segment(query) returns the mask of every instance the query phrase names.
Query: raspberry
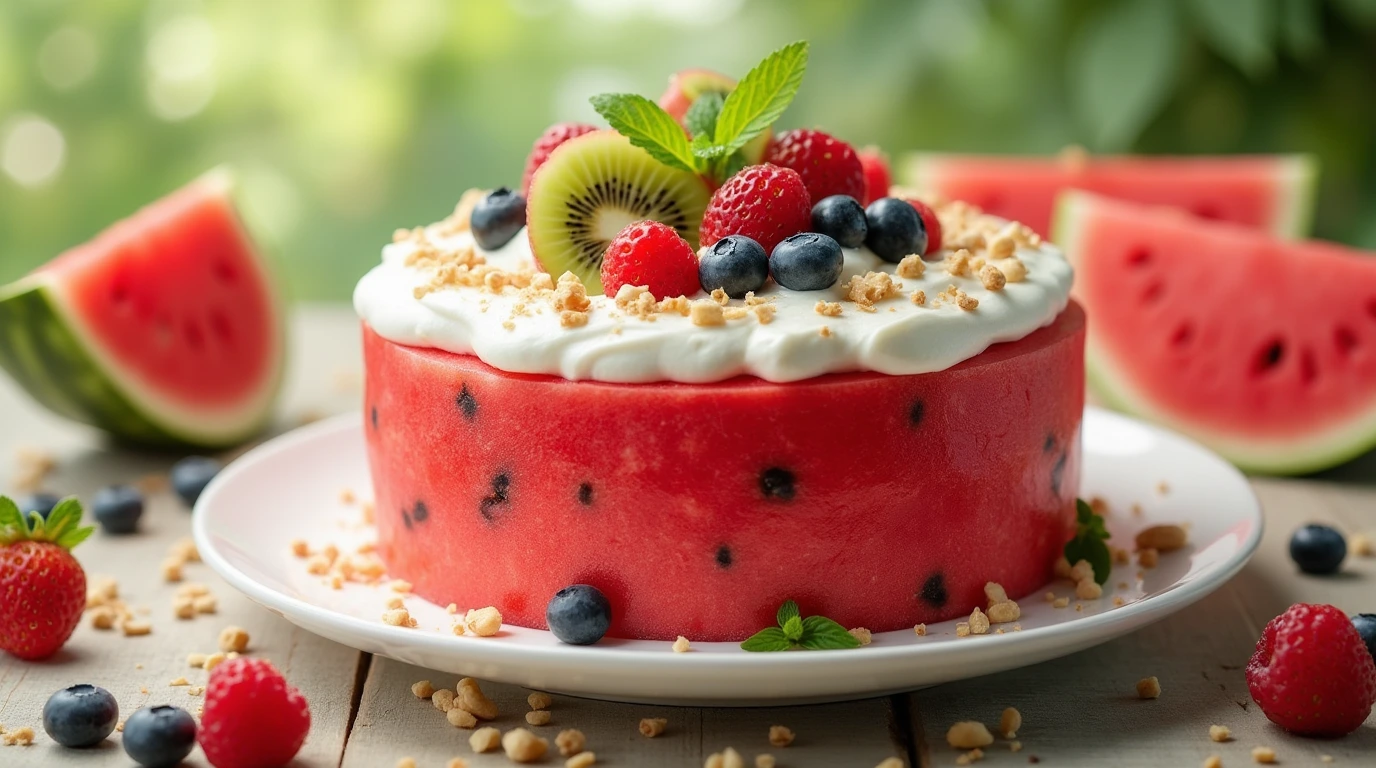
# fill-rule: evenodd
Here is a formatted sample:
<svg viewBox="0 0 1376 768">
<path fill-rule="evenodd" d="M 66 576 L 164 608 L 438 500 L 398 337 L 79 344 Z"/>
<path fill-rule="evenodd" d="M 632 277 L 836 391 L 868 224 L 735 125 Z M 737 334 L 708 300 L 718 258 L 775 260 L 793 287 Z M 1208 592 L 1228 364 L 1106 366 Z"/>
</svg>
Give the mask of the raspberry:
<svg viewBox="0 0 1376 768">
<path fill-rule="evenodd" d="M 766 154 L 766 162 L 793 169 L 800 174 L 812 200 L 817 201 L 832 195 L 841 194 L 860 200 L 866 197 L 865 173 L 860 160 L 849 145 L 827 134 L 812 129 L 795 129 L 780 134 L 770 146 Z"/>
<path fill-rule="evenodd" d="M 880 198 L 887 196 L 892 183 L 891 173 L 885 155 L 876 147 L 868 147 L 859 151 L 858 155 L 863 171 L 865 186 L 865 196 L 861 203 L 866 205 Z"/>
<path fill-rule="evenodd" d="M 601 278 L 605 294 L 614 297 L 622 285 L 644 286 L 658 299 L 695 294 L 699 289 L 698 260 L 690 245 L 672 227 L 657 221 L 648 220 L 634 223 L 621 230 L 608 246 L 601 267 Z"/>
<path fill-rule="evenodd" d="M 713 195 L 705 211 L 700 231 L 702 245 L 708 248 L 727 235 L 743 235 L 757 241 L 769 254 L 782 239 L 808 230 L 811 226 L 811 198 L 801 176 L 796 171 L 768 164 L 746 167 L 728 180 Z"/>
<path fill-rule="evenodd" d="M 199 735 L 199 741 L 208 761 L 216 768 L 274 768 L 288 764 L 300 749 L 307 735 L 311 719 L 307 702 L 297 690 L 289 685 L 271 663 L 265 660 L 241 657 L 221 662 L 210 674 Z"/>
<path fill-rule="evenodd" d="M 1295 604 L 1265 627 L 1246 672 L 1250 694 L 1269 719 L 1287 731 L 1305 736 L 1341 736 L 1359 728 L 1369 715 L 1376 700 L 1376 664 L 1349 618 L 1332 605 Z"/>
<path fill-rule="evenodd" d="M 912 198 L 903 198 L 917 211 L 923 222 L 927 237 L 927 246 L 923 256 L 937 252 L 942 247 L 942 231 L 940 221 L 932 208 L 922 201 Z"/>
<path fill-rule="evenodd" d="M 526 162 L 521 188 L 523 197 L 528 199 L 531 181 L 536 171 L 556 148 L 570 139 L 598 130 L 595 126 L 579 123 L 558 123 L 548 128 L 535 142 Z"/>
</svg>

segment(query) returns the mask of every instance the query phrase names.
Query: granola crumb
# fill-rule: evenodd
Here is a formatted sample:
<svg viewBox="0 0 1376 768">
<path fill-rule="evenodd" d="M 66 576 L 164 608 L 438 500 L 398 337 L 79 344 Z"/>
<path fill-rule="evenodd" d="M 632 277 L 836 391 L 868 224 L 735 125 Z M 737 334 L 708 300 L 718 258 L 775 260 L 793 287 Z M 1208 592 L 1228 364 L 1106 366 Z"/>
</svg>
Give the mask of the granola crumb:
<svg viewBox="0 0 1376 768">
<path fill-rule="evenodd" d="M 872 310 L 875 304 L 886 299 L 900 295 L 902 284 L 894 281 L 888 273 L 871 271 L 862 276 L 856 275 L 851 278 L 846 289 L 846 298 L 857 304 L 858 308 Z"/>
<path fill-rule="evenodd" d="M 1145 568 L 1153 568 L 1158 564 L 1159 558 L 1158 550 L 1154 548 L 1146 548 L 1138 552 L 1138 564 Z"/>
<path fill-rule="evenodd" d="M 983 759 L 984 755 L 983 750 L 976 748 L 957 756 L 955 763 L 958 766 L 967 766 Z"/>
<path fill-rule="evenodd" d="M 843 311 L 842 305 L 838 302 L 819 301 L 815 304 L 814 309 L 817 314 L 829 317 L 839 317 Z"/>
<path fill-rule="evenodd" d="M 501 745 L 509 760 L 519 763 L 527 763 L 539 760 L 546 754 L 549 744 L 548 740 L 537 736 L 525 728 L 516 728 L 501 736 Z"/>
<path fill-rule="evenodd" d="M 192 653 L 187 656 L 187 665 L 192 668 L 201 669 L 205 666 L 206 654 Z"/>
<path fill-rule="evenodd" d="M 643 718 L 639 724 L 639 732 L 647 738 L 654 738 L 663 733 L 667 726 L 667 718 Z"/>
<path fill-rule="evenodd" d="M 410 757 L 403 757 L 398 760 L 395 765 L 395 768 L 417 768 L 417 765 L 414 759 Z"/>
<path fill-rule="evenodd" d="M 469 737 L 469 744 L 475 753 L 484 753 L 494 750 L 500 746 L 502 738 L 501 733 L 497 728 L 488 726 L 478 729 Z"/>
<path fill-rule="evenodd" d="M 498 633 L 502 625 L 502 617 L 497 608 L 489 606 L 481 609 L 469 610 L 465 616 L 464 623 L 468 630 L 481 637 L 489 637 Z"/>
<path fill-rule="evenodd" d="M 525 719 L 527 723 L 533 726 L 543 726 L 549 724 L 551 717 L 551 713 L 547 710 L 533 710 L 525 714 Z"/>
<path fill-rule="evenodd" d="M 555 744 L 558 748 L 561 756 L 570 757 L 583 751 L 586 745 L 586 736 L 578 729 L 565 729 L 558 734 L 555 739 Z"/>
<path fill-rule="evenodd" d="M 476 727 L 478 720 L 473 714 L 457 706 L 452 706 L 445 714 L 448 722 L 456 728 L 469 729 Z M 479 749 L 475 745 L 474 750 L 480 752 L 487 750 Z M 496 728 L 490 729 L 480 729 L 483 730 L 491 730 L 496 732 Z M 473 743 L 471 736 L 469 744 Z M 475 732 L 474 737 L 478 734 Z"/>
<path fill-rule="evenodd" d="M 1026 278 L 1026 267 L 1022 261 L 1015 256 L 996 260 L 990 264 L 1004 275 L 1006 282 L 1010 283 L 1023 282 Z"/>
<path fill-rule="evenodd" d="M 981 282 L 985 289 L 992 291 L 1001 291 L 1005 287 L 1006 281 L 1006 277 L 1002 271 L 990 264 L 986 264 L 979 272 Z"/>
<path fill-rule="evenodd" d="M 1212 741 L 1217 742 L 1226 742 L 1231 740 L 1231 731 L 1227 726 L 1219 725 L 1211 725 L 1209 729 L 1209 736 Z"/>
<path fill-rule="evenodd" d="M 968 637 L 971 633 L 971 625 L 967 622 L 958 622 L 956 626 L 956 637 Z"/>
<path fill-rule="evenodd" d="M 927 636 L 927 629 L 925 623 L 920 623 L 914 626 L 914 631 L 917 636 Z"/>
<path fill-rule="evenodd" d="M 1070 602 L 1069 597 L 1060 597 L 1055 599 L 1052 603 L 1053 608 L 1060 609 L 1067 608 Z"/>
<path fill-rule="evenodd" d="M 707 758 L 704 763 L 704 768 L 745 768 L 745 763 L 743 758 L 733 747 L 728 747 L 720 753 L 714 753 Z"/>
<path fill-rule="evenodd" d="M 400 579 L 395 579 L 390 582 L 388 586 L 391 591 L 404 594 L 411 593 L 413 590 L 413 586 L 411 582 Z"/>
<path fill-rule="evenodd" d="M 1254 761 L 1259 764 L 1275 764 L 1278 760 L 1275 752 L 1272 748 L 1265 746 L 1256 746 L 1251 751 L 1251 755 Z"/>
<path fill-rule="evenodd" d="M 246 651 L 249 645 L 250 637 L 246 630 L 236 626 L 227 626 L 220 633 L 218 639 L 218 646 L 221 651 L 227 653 L 231 652 L 242 653 Z"/>
<path fill-rule="evenodd" d="M 163 580 L 170 583 L 178 582 L 183 579 L 183 569 L 184 562 L 176 558 L 168 558 L 161 563 L 160 570 Z"/>
<path fill-rule="evenodd" d="M 227 654 L 221 652 L 217 652 L 206 656 L 202 668 L 207 672 L 211 671 L 217 666 L 228 658 Z"/>
<path fill-rule="evenodd" d="M 456 706 L 473 714 L 477 717 L 484 720 L 492 720 L 498 717 L 499 709 L 495 702 L 490 700 L 481 689 L 477 681 L 471 678 L 464 678 L 458 681 Z"/>
<path fill-rule="evenodd" d="M 1138 680 L 1136 687 L 1138 697 L 1142 699 L 1158 699 L 1162 690 L 1158 678 L 1153 676 Z"/>
<path fill-rule="evenodd" d="M 686 637 L 679 635 L 672 645 L 672 651 L 675 653 L 687 653 L 691 648 L 690 642 Z"/>
<path fill-rule="evenodd" d="M 868 646 L 872 641 L 872 635 L 871 631 L 863 627 L 857 627 L 847 631 L 858 641 L 861 646 Z"/>
<path fill-rule="evenodd" d="M 3 733 L 3 741 L 6 746 L 31 746 L 34 740 L 35 734 L 32 728 L 27 726 L 23 726 L 11 731 Z"/>
<path fill-rule="evenodd" d="M 541 692 L 533 692 L 527 696 L 527 703 L 532 710 L 541 710 L 548 709 L 551 705 L 552 699 L 548 694 Z"/>
<path fill-rule="evenodd" d="M 914 279 L 922 277 L 925 272 L 925 264 L 920 255 L 912 254 L 903 258 L 899 263 L 895 271 L 898 276 L 903 278 Z"/>
<path fill-rule="evenodd" d="M 1076 583 L 1076 597 L 1083 600 L 1096 599 L 1100 598 L 1103 594 L 1102 587 L 1092 578 L 1085 578 Z"/>
<path fill-rule="evenodd" d="M 926 295 L 924 290 L 916 290 L 910 295 L 910 299 L 913 304 L 919 306 L 924 306 L 926 303 Z"/>
<path fill-rule="evenodd" d="M 768 737 L 769 742 L 773 747 L 783 748 L 792 744 L 796 737 L 795 733 L 787 726 L 779 725 L 770 726 Z"/>
<path fill-rule="evenodd" d="M 435 690 L 429 680 L 421 680 L 412 684 L 411 691 L 418 699 L 428 699 L 432 697 L 435 692 Z"/>
<path fill-rule="evenodd" d="M 830 338 L 833 334 L 829 327 L 824 325 L 819 328 L 819 335 L 825 338 Z"/>
<path fill-rule="evenodd" d="M 590 751 L 585 751 L 568 758 L 565 762 L 565 768 L 588 768 L 596 763 L 596 754 Z"/>
<path fill-rule="evenodd" d="M 1022 717 L 1019 710 L 1013 707 L 1009 707 L 1004 709 L 1001 715 L 999 728 L 1000 732 L 1005 739 L 1011 740 L 1016 738 L 1017 732 L 1021 729 L 1022 721 Z"/>
<path fill-rule="evenodd" d="M 1058 578 L 1071 578 L 1072 566 L 1064 555 L 1060 555 L 1054 563 L 1053 569 L 1054 575 Z"/>
<path fill-rule="evenodd" d="M 986 582 L 984 589 L 987 603 L 990 607 L 1009 600 L 1005 590 L 1000 584 L 993 582 Z"/>
<path fill-rule="evenodd" d="M 1354 555 L 1362 557 L 1369 557 L 1376 556 L 1376 543 L 1370 535 L 1363 533 L 1356 533 L 1350 537 L 1349 542 L 1350 548 Z"/>
<path fill-rule="evenodd" d="M 148 621 L 133 619 L 126 619 L 119 625 L 124 636 L 142 636 L 152 634 L 152 626 Z"/>
<path fill-rule="evenodd" d="M 169 683 L 169 687 L 176 687 L 189 686 L 191 682 L 182 676 L 178 677 L 173 679 Z"/>
<path fill-rule="evenodd" d="M 946 737 L 949 746 L 958 749 L 968 749 L 989 746 L 995 739 L 984 724 L 977 721 L 961 721 L 952 725 L 948 730 Z"/>
<path fill-rule="evenodd" d="M 1011 623 L 1017 621 L 1020 617 L 1020 606 L 1014 601 L 1005 599 L 989 606 L 987 613 L 990 622 L 996 624 Z"/>
<path fill-rule="evenodd" d="M 291 551 L 296 557 L 304 559 L 310 555 L 310 551 L 308 543 L 304 540 L 300 539 L 295 539 L 290 543 Z"/>
<path fill-rule="evenodd" d="M 389 609 L 383 612 L 382 617 L 383 623 L 392 626 L 408 628 L 414 628 L 418 626 L 418 622 L 410 616 L 408 609 L 402 607 Z"/>
<path fill-rule="evenodd" d="M 755 768 L 775 768 L 777 764 L 776 760 L 772 754 L 768 753 L 761 753 L 756 755 L 754 765 L 755 763 Z"/>
<path fill-rule="evenodd" d="M 1087 560 L 1081 559 L 1072 567 L 1070 575 L 1070 580 L 1077 583 L 1086 579 L 1093 580 L 1095 575 L 1092 566 Z"/>
<path fill-rule="evenodd" d="M 1221 757 L 1215 754 L 1216 755 L 1211 755 L 1205 758 L 1201 765 L 1201 768 L 1223 768 L 1223 763 Z"/>
<path fill-rule="evenodd" d="M 972 612 L 969 619 L 970 633 L 977 635 L 987 634 L 990 629 L 990 622 L 987 616 L 977 606 Z"/>
<path fill-rule="evenodd" d="M 759 323 L 763 325 L 769 324 L 773 319 L 778 309 L 772 304 L 761 304 L 751 307 L 750 311 L 754 313 Z"/>
<path fill-rule="evenodd" d="M 958 249 L 944 259 L 943 267 L 946 273 L 955 276 L 970 276 L 970 259 L 971 255 L 969 251 L 965 249 Z"/>
<path fill-rule="evenodd" d="M 1138 532 L 1135 538 L 1135 544 L 1139 550 L 1154 549 L 1163 553 L 1180 549 L 1186 545 L 1188 537 L 1186 530 L 1178 525 L 1155 525 Z"/>
<path fill-rule="evenodd" d="M 446 713 L 453 709 L 456 696 L 455 692 L 447 689 L 439 689 L 434 691 L 430 697 L 433 706 L 438 710 Z"/>
<path fill-rule="evenodd" d="M 725 316 L 721 306 L 709 300 L 692 301 L 689 317 L 693 325 L 700 326 L 719 326 L 725 324 Z"/>
<path fill-rule="evenodd" d="M 1021 751 L 1022 747 L 1022 742 L 1015 740 L 1011 741 L 1009 745 L 1010 751 L 1015 753 Z"/>
</svg>

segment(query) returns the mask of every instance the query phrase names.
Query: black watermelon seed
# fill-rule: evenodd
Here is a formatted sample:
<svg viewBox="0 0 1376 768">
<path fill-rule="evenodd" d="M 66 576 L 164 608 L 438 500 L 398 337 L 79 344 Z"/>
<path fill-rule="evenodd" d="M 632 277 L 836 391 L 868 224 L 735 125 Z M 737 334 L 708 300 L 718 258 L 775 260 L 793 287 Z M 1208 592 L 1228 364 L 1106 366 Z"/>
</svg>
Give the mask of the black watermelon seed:
<svg viewBox="0 0 1376 768">
<path fill-rule="evenodd" d="M 1065 467 L 1067 460 L 1067 453 L 1062 451 L 1052 468 L 1050 477 L 1051 489 L 1054 495 L 1059 497 L 1061 493 L 1061 486 Z"/>
<path fill-rule="evenodd" d="M 428 509 L 423 501 L 417 501 L 411 514 L 414 522 L 419 523 L 425 522 L 428 518 Z"/>
<path fill-rule="evenodd" d="M 773 498 L 785 501 L 793 500 L 795 493 L 795 478 L 792 472 L 778 467 L 772 467 L 765 470 L 760 476 L 759 483 L 762 494 L 767 498 Z"/>
<path fill-rule="evenodd" d="M 593 488 L 590 483 L 586 482 L 579 485 L 577 495 L 578 501 L 585 506 L 591 506 L 593 501 Z"/>
<path fill-rule="evenodd" d="M 456 400 L 458 406 L 467 420 L 472 421 L 475 419 L 478 403 L 465 383 L 461 386 L 461 391 Z"/>
<path fill-rule="evenodd" d="M 405 527 L 409 530 L 413 528 L 413 523 L 410 515 L 406 509 L 402 509 L 401 513 L 402 517 Z"/>
<path fill-rule="evenodd" d="M 920 590 L 919 597 L 923 600 L 937 608 L 943 607 L 947 601 L 948 596 L 944 581 L 944 576 L 938 571 L 927 579 Z"/>
<path fill-rule="evenodd" d="M 1044 453 L 1050 453 L 1055 448 L 1056 440 L 1055 435 L 1048 433 L 1045 439 L 1043 447 Z"/>
<path fill-rule="evenodd" d="M 726 545 L 720 545 L 715 554 L 715 560 L 718 566 L 723 569 L 730 568 L 733 562 L 733 557 L 731 549 Z"/>
<path fill-rule="evenodd" d="M 909 415 L 911 426 L 916 427 L 922 423 L 925 415 L 925 403 L 921 400 L 917 400 L 911 406 Z"/>
<path fill-rule="evenodd" d="M 372 425 L 375 430 L 378 428 L 378 411 L 376 406 L 371 407 L 371 421 Z"/>
<path fill-rule="evenodd" d="M 510 487 L 510 477 L 505 473 L 500 473 L 494 476 L 491 484 L 492 492 L 489 496 L 483 498 L 480 503 L 480 513 L 484 519 L 490 522 L 495 521 L 500 508 L 508 503 L 509 499 L 508 494 Z"/>
</svg>

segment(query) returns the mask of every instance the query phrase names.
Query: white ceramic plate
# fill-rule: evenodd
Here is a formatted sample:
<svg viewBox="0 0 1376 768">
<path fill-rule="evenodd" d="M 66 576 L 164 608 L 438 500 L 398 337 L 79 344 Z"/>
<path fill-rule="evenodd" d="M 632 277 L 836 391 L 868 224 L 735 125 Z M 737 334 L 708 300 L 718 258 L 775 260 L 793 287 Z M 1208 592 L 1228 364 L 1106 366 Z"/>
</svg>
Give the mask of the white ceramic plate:
<svg viewBox="0 0 1376 768">
<path fill-rule="evenodd" d="M 313 424 L 259 446 L 229 466 L 205 491 L 195 508 L 194 532 L 202 557 L 235 588 L 305 629 L 359 649 L 428 668 L 561 693 L 621 701 L 706 705 L 754 705 L 851 699 L 885 694 L 1006 670 L 1069 654 L 1131 632 L 1201 599 L 1238 572 L 1253 553 L 1263 532 L 1259 505 L 1242 475 L 1216 455 L 1181 437 L 1116 414 L 1090 408 L 1084 421 L 1084 497 L 1099 495 L 1110 503 L 1109 525 L 1115 542 L 1130 542 L 1135 531 L 1151 523 L 1188 523 L 1191 546 L 1169 555 L 1138 579 L 1136 565 L 1117 567 L 1101 599 L 1057 610 L 1037 593 L 1022 600 L 1021 631 L 957 638 L 954 621 L 928 626 L 924 638 L 909 630 L 875 634 L 869 647 L 833 652 L 746 653 L 733 643 L 694 643 L 691 653 L 673 654 L 667 641 L 606 640 L 592 647 L 564 646 L 545 631 L 509 626 L 495 637 L 455 636 L 448 630 L 454 620 L 440 607 L 411 596 L 406 602 L 419 628 L 388 627 L 380 619 L 386 601 L 396 595 L 384 587 L 351 584 L 334 591 L 290 553 L 289 542 L 299 538 L 318 546 L 332 542 L 346 552 L 373 536 L 357 509 L 340 502 L 340 489 L 351 488 L 363 499 L 370 494 L 361 419 L 353 414 Z M 1046 588 L 1073 598 L 1073 587 L 1062 581 Z"/>
</svg>

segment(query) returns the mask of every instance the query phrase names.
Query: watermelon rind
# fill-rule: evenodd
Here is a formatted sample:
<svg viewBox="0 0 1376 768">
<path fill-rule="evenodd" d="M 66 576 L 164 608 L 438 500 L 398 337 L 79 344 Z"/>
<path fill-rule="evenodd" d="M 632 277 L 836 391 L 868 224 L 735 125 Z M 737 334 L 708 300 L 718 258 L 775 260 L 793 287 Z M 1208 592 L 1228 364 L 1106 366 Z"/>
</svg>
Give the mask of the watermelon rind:
<svg viewBox="0 0 1376 768">
<path fill-rule="evenodd" d="M 280 331 L 272 336 L 271 365 L 256 391 L 231 408 L 190 408 L 155 393 L 106 355 L 67 304 L 60 282 L 41 270 L 0 289 L 0 365 L 34 400 L 61 416 L 99 428 L 126 442 L 153 447 L 187 447 L 215 449 L 238 445 L 261 431 L 269 421 L 282 377 L 284 344 Z M 195 183 L 216 185 L 227 193 L 234 181 L 226 171 L 218 168 Z M 268 303 L 275 316 L 271 325 L 280 329 L 281 312 L 274 299 Z M 270 286 L 265 265 L 258 263 L 265 286 Z"/>
<path fill-rule="evenodd" d="M 1278 195 L 1275 215 L 1268 230 L 1282 239 L 1297 239 L 1307 237 L 1311 230 L 1318 183 L 1318 165 L 1315 156 L 1304 154 L 1270 155 L 1275 167 Z M 905 155 L 898 167 L 902 186 L 909 187 L 921 194 L 938 192 L 946 164 L 975 156 L 952 153 L 918 152 Z M 1009 160 L 1026 159 L 1026 156 L 1009 156 Z M 1151 155 L 1137 158 L 1143 161 L 1150 161 Z"/>
<path fill-rule="evenodd" d="M 1162 425 L 1186 435 L 1211 448 L 1244 471 L 1257 474 L 1286 475 L 1308 474 L 1333 467 L 1360 456 L 1376 447 L 1376 397 L 1369 407 L 1354 414 L 1339 427 L 1300 438 L 1289 436 L 1272 440 L 1262 440 L 1253 435 L 1237 436 L 1206 428 L 1175 417 L 1157 406 L 1114 364 L 1112 355 L 1097 341 L 1093 329 L 1093 302 L 1081 298 L 1089 317 L 1086 345 L 1086 381 L 1093 394 L 1104 404 L 1112 408 Z M 1058 197 L 1053 220 L 1053 236 L 1072 265 L 1079 271 L 1086 256 L 1081 242 L 1086 214 L 1095 203 L 1096 195 L 1068 190 Z"/>
</svg>

